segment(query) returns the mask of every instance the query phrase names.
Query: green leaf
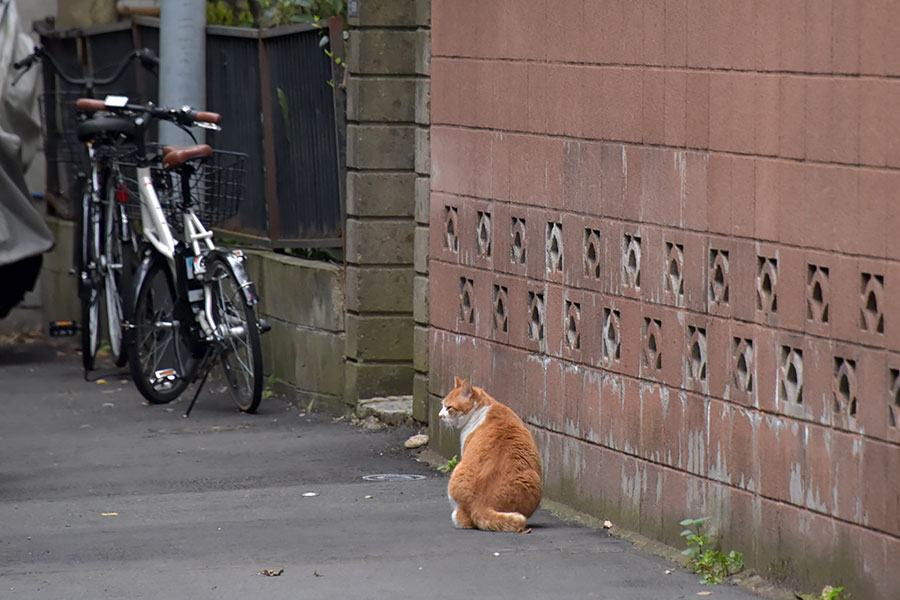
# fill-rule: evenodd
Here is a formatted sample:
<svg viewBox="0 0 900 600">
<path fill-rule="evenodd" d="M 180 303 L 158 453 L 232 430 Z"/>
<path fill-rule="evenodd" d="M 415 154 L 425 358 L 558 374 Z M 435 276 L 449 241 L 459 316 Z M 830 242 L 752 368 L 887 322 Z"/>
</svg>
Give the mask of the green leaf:
<svg viewBox="0 0 900 600">
<path fill-rule="evenodd" d="M 288 99 L 285 93 L 281 88 L 277 88 L 277 94 L 278 100 L 281 110 L 283 119 L 286 127 L 289 127 L 290 123 L 289 110 L 288 103 Z"/>
</svg>

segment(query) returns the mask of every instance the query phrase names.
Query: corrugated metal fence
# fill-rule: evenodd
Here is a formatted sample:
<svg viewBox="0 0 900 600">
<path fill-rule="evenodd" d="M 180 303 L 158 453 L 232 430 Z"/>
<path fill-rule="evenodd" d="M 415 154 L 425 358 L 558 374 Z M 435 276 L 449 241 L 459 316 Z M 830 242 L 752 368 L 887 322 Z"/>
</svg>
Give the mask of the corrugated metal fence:
<svg viewBox="0 0 900 600">
<path fill-rule="evenodd" d="M 207 141 L 216 148 L 247 153 L 247 191 L 237 216 L 217 227 L 231 237 L 274 248 L 299 247 L 341 247 L 344 228 L 345 123 L 344 92 L 340 85 L 341 70 L 323 51 L 329 49 L 337 56 L 343 56 L 342 28 L 338 18 L 328 22 L 329 46 L 319 47 L 324 30 L 307 24 L 262 30 L 214 26 L 207 27 L 207 105 L 203 108 L 223 114 L 223 132 L 207 133 Z M 101 77 L 132 49 L 146 47 L 159 54 L 159 20 L 140 17 L 127 22 L 80 30 L 58 31 L 36 26 L 43 43 L 73 76 L 86 72 Z M 71 179 L 72 166 L 62 159 L 62 151 L 49 135 L 46 145 L 48 168 L 47 190 L 61 213 L 66 214 L 65 183 Z M 158 81 L 135 65 L 130 68 L 119 82 L 97 95 L 112 91 L 144 100 L 157 100 Z M 69 87 L 45 69 L 44 88 L 60 100 Z M 49 111 L 48 128 L 64 128 L 64 118 Z"/>
</svg>

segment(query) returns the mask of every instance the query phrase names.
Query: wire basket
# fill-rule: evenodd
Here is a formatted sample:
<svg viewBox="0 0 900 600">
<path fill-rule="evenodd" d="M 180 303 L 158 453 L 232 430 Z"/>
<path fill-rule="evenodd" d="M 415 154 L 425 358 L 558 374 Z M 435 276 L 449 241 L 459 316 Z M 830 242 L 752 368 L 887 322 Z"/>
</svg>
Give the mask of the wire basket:
<svg viewBox="0 0 900 600">
<path fill-rule="evenodd" d="M 189 197 L 185 198 L 182 192 L 181 174 L 177 170 L 163 168 L 161 161 L 161 147 L 151 144 L 147 149 L 147 155 L 156 157 L 151 163 L 151 178 L 167 221 L 171 229 L 180 234 L 183 230 L 182 214 L 189 206 L 205 226 L 212 227 L 236 215 L 245 190 L 245 168 L 246 154 L 219 150 L 215 150 L 211 156 L 198 160 L 191 160 L 194 170 L 189 177 Z M 138 192 L 136 165 L 132 156 L 118 159 L 117 164 L 125 186 L 118 200 L 125 202 L 130 216 L 134 219 L 140 218 L 140 200 Z"/>
<path fill-rule="evenodd" d="M 76 163 L 84 160 L 84 144 L 79 141 L 76 134 L 77 120 L 76 101 L 80 97 L 77 92 L 57 91 L 55 92 L 46 92 L 40 95 L 39 102 L 42 124 L 42 134 L 46 158 L 49 163 Z"/>
<path fill-rule="evenodd" d="M 168 169 L 170 183 L 168 200 L 164 206 L 167 211 L 172 208 L 179 212 L 190 206 L 203 224 L 211 227 L 236 215 L 244 194 L 244 176 L 246 172 L 244 165 L 248 155 L 238 152 L 229 152 L 222 150 L 215 150 L 212 155 L 194 163 L 195 171 L 190 175 L 189 198 L 184 198 L 182 185 L 174 169 Z"/>
<path fill-rule="evenodd" d="M 47 162 L 53 163 L 76 164 L 86 164 L 87 160 L 85 144 L 77 138 L 77 128 L 84 118 L 79 113 L 76 106 L 77 100 L 87 96 L 84 91 L 76 90 L 57 90 L 52 92 L 45 92 L 39 96 L 39 104 L 42 122 L 42 135 Z"/>
</svg>

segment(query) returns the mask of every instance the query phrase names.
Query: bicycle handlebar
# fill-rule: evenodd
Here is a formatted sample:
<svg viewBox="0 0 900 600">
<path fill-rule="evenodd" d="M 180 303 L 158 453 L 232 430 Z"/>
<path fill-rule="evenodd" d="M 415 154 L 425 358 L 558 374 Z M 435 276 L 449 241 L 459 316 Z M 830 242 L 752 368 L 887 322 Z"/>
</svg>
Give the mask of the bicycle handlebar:
<svg viewBox="0 0 900 600">
<path fill-rule="evenodd" d="M 50 53 L 41 45 L 37 45 L 31 54 L 21 60 L 14 63 L 14 69 L 23 71 L 16 78 L 12 85 L 16 84 L 35 63 L 46 58 L 51 64 L 56 72 L 63 80 L 72 85 L 84 86 L 88 88 L 107 85 L 117 80 L 123 73 L 133 59 L 138 58 L 144 68 L 151 71 L 159 65 L 159 60 L 151 50 L 147 49 L 133 50 L 118 66 L 111 76 L 104 78 L 95 78 L 91 77 L 81 78 L 73 78 L 65 72 Z"/>
<path fill-rule="evenodd" d="M 144 105 L 136 104 L 110 105 L 104 100 L 85 98 L 79 98 L 76 103 L 76 108 L 81 111 L 88 112 L 104 111 L 119 112 L 123 111 L 141 114 L 146 113 L 155 118 L 169 121 L 186 126 L 201 124 L 210 124 L 206 127 L 217 129 L 221 121 L 221 115 L 215 112 L 203 111 L 195 111 L 186 106 L 181 109 L 155 106 L 151 103 Z"/>
</svg>

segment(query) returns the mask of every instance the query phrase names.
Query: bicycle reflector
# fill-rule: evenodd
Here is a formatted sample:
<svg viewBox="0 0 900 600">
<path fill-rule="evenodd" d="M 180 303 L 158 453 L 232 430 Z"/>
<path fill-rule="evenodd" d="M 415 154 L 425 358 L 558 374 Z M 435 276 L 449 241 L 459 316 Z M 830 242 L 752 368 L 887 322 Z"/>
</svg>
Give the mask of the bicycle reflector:
<svg viewBox="0 0 900 600">
<path fill-rule="evenodd" d="M 116 198 L 118 202 L 123 204 L 128 201 L 129 195 L 126 185 L 124 183 L 120 183 L 116 190 Z"/>
<path fill-rule="evenodd" d="M 73 321 L 51 321 L 49 324 L 49 333 L 51 337 L 59 337 L 74 336 L 78 329 L 77 323 Z"/>
</svg>

